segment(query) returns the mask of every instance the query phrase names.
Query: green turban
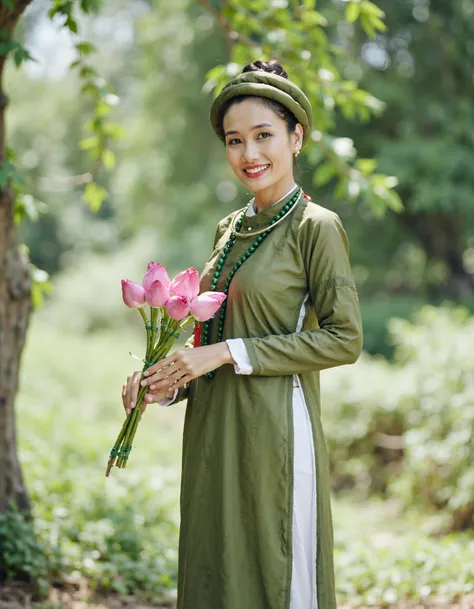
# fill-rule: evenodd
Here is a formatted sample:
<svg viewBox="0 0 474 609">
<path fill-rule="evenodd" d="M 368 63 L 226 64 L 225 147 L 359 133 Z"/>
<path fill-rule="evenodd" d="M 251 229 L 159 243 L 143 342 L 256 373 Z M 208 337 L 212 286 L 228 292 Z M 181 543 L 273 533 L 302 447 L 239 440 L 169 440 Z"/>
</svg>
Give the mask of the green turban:
<svg viewBox="0 0 474 609">
<path fill-rule="evenodd" d="M 311 105 L 307 97 L 299 87 L 289 80 L 275 74 L 263 71 L 250 71 L 239 75 L 227 83 L 213 102 L 210 113 L 211 123 L 220 140 L 225 141 L 222 126 L 221 110 L 225 103 L 236 96 L 245 95 L 268 98 L 277 101 L 294 114 L 295 118 L 303 126 L 303 146 L 310 136 L 312 127 L 312 114 Z"/>
</svg>

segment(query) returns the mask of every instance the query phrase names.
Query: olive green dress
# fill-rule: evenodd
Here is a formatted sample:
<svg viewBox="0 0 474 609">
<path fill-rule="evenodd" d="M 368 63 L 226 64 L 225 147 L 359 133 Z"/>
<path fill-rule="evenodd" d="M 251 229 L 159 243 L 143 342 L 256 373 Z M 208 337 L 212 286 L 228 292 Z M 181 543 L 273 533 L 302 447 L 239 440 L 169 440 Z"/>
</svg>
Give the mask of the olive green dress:
<svg viewBox="0 0 474 609">
<path fill-rule="evenodd" d="M 253 369 L 250 375 L 238 375 L 231 364 L 219 367 L 213 380 L 201 376 L 179 391 L 177 400 L 187 398 L 183 443 L 178 589 L 178 609 L 289 609 L 292 567 L 293 438 L 292 398 L 294 373 L 299 376 L 311 421 L 315 454 L 317 511 L 316 550 L 317 609 L 336 609 L 333 558 L 333 536 L 327 450 L 321 420 L 319 370 L 355 362 L 362 349 L 362 327 L 358 297 L 350 267 L 347 237 L 338 215 L 301 196 L 292 213 L 279 224 L 236 273 L 230 285 L 223 339 L 243 338 Z M 230 222 L 241 208 L 218 223 L 213 251 L 201 275 L 201 291 L 209 291 L 217 260 L 230 234 Z M 291 198 L 292 192 L 269 209 L 243 219 L 242 232 L 263 227 Z M 226 261 L 217 289 L 221 291 L 228 273 L 256 238 L 237 239 Z M 295 331 L 301 306 L 308 293 L 309 300 L 301 331 Z M 211 343 L 216 339 L 218 318 L 216 314 L 210 329 Z"/>
</svg>

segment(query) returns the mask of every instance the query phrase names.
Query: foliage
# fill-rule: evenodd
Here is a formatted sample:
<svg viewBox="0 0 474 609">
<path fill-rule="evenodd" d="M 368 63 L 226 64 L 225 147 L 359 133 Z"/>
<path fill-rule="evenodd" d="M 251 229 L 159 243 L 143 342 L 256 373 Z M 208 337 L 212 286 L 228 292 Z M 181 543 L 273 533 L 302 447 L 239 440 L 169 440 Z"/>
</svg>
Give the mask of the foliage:
<svg viewBox="0 0 474 609">
<path fill-rule="evenodd" d="M 423 299 L 412 296 L 398 296 L 394 295 L 389 298 L 378 298 L 364 299 L 362 303 L 363 334 L 364 352 L 374 355 L 379 354 L 388 359 L 392 359 L 395 349 L 393 342 L 390 337 L 387 325 L 390 319 L 394 317 L 405 319 L 410 319 L 415 312 L 425 304 Z"/>
<path fill-rule="evenodd" d="M 404 600 L 425 601 L 430 606 L 429 597 L 437 597 L 432 606 L 449 607 L 455 605 L 460 596 L 471 594 L 474 589 L 474 540 L 469 533 L 447 535 L 441 538 L 428 536 L 425 522 L 421 514 L 412 510 L 401 517 L 402 507 L 392 502 L 372 501 L 361 504 L 348 497 L 334 501 L 335 562 L 337 594 L 339 599 L 347 601 L 350 607 L 404 606 Z"/>
<path fill-rule="evenodd" d="M 395 319 L 390 322 L 390 330 L 397 344 L 397 360 L 403 371 L 404 382 L 414 389 L 410 407 L 405 406 L 406 432 L 404 436 L 405 445 L 403 470 L 398 478 L 392 480 L 389 490 L 403 499 L 406 504 L 418 503 L 425 509 L 443 509 L 452 517 L 448 525 L 452 528 L 465 528 L 474 526 L 474 472 L 472 465 L 474 454 L 474 378 L 472 374 L 472 354 L 474 343 L 474 319 L 465 308 L 439 309 L 428 307 L 421 310 L 415 317 L 413 323 Z"/>
<path fill-rule="evenodd" d="M 35 531 L 44 557 L 36 569 L 17 552 L 18 561 L 11 566 L 9 576 L 17 576 L 20 565 L 40 573 L 51 583 L 61 583 L 62 578 L 87 577 L 93 590 L 109 590 L 157 601 L 163 600 L 166 590 L 176 587 L 177 527 L 180 440 L 176 432 L 171 438 L 167 428 L 177 428 L 172 419 L 180 421 L 180 410 L 147 412 L 148 424 L 139 428 L 140 446 L 134 465 L 114 478 L 105 479 L 103 464 L 110 450 L 109 441 L 124 414 L 120 394 L 120 384 L 134 365 L 126 349 L 138 350 L 134 336 L 116 332 L 107 336 L 98 334 L 86 343 L 79 336 L 73 337 L 38 322 L 32 332 L 26 363 L 19 406 L 20 453 L 29 491 L 34 507 Z M 29 528 L 19 521 L 17 531 L 20 537 L 19 548 L 28 543 Z M 117 355 L 117 339 L 122 346 Z M 45 340 L 50 347 L 44 352 Z M 88 374 L 77 374 L 81 369 Z"/>
<path fill-rule="evenodd" d="M 410 246 L 407 242 L 415 239 L 427 259 L 421 284 L 404 288 L 426 293 L 429 298 L 448 296 L 458 300 L 474 292 L 472 257 L 474 227 L 472 211 L 474 179 L 471 169 L 474 163 L 474 88 L 471 76 L 474 54 L 472 40 L 474 36 L 473 3 L 469 1 L 456 3 L 453 7 L 444 3 L 413 0 L 395 3 L 388 0 L 380 0 L 376 3 L 386 14 L 387 30 L 368 41 L 357 28 L 344 28 L 344 46 L 352 58 L 347 64 L 341 56 L 341 67 L 353 74 L 360 86 L 369 90 L 385 104 L 385 111 L 366 124 L 358 124 L 340 117 L 338 124 L 339 130 L 351 138 L 363 157 L 375 157 L 380 171 L 396 175 L 399 180 L 398 190 L 405 206 L 405 212 L 392 218 L 399 226 L 399 244 L 376 242 L 377 255 L 385 254 L 388 268 Z M 371 231 L 365 230 L 361 243 L 366 243 Z M 387 228 L 385 222 L 379 231 L 384 234 Z"/>
<path fill-rule="evenodd" d="M 474 508 L 474 480 L 472 473 L 474 422 L 474 379 L 471 373 L 471 355 L 474 342 L 474 320 L 465 308 L 435 307 L 425 306 L 415 315 L 413 322 L 399 319 L 390 320 L 389 329 L 396 346 L 395 357 L 396 365 L 389 365 L 384 359 L 363 357 L 356 365 L 325 373 L 324 402 L 329 405 L 325 413 L 333 479 L 335 488 L 354 487 L 361 493 L 377 492 L 400 498 L 406 506 L 416 504 L 432 514 L 441 509 L 444 516 L 438 525 L 451 529 L 472 527 Z"/>
<path fill-rule="evenodd" d="M 176 585 L 180 439 L 184 409 L 182 404 L 172 408 L 149 408 L 145 416 L 147 423 L 138 430 L 140 436 L 134 466 L 120 472 L 120 477 L 106 479 L 103 475 L 103 458 L 108 454 L 110 437 L 123 413 L 120 401 L 120 388 L 124 378 L 135 366 L 127 351 L 139 351 L 140 331 L 130 334 L 122 330 L 92 334 L 87 340 L 46 322 L 48 304 L 33 324 L 26 350 L 19 401 L 20 455 L 33 501 L 37 542 L 42 549 L 48 582 L 59 585 L 63 578 L 87 577 L 92 589 L 120 591 L 158 600 L 170 594 Z M 362 504 L 346 496 L 336 496 L 334 503 L 335 556 L 339 600 L 356 605 L 375 599 L 381 604 L 392 598 L 422 598 L 439 593 L 449 597 L 472 591 L 474 549 L 466 534 L 431 538 L 423 515 L 398 503 L 372 501 Z M 27 528 L 20 525 L 18 537 L 30 539 Z M 335 405 L 325 398 L 325 419 Z M 362 413 L 366 407 L 361 401 L 357 409 Z M 322 378 L 326 386 L 328 371 Z"/>
<path fill-rule="evenodd" d="M 3 580 L 18 580 L 25 581 L 37 587 L 40 593 L 44 593 L 48 586 L 47 579 L 53 568 L 48 559 L 46 548 L 42 543 L 38 541 L 33 522 L 28 516 L 17 510 L 16 506 L 12 503 L 9 511 L 0 515 L 0 575 Z"/>
<path fill-rule="evenodd" d="M 403 208 L 399 197 L 393 189 L 397 184 L 396 177 L 375 173 L 376 163 L 373 159 L 357 157 L 352 140 L 331 135 L 339 112 L 349 120 L 367 122 L 372 114 L 380 114 L 384 105 L 372 95 L 358 87 L 356 81 L 343 78 L 336 59 L 345 52 L 339 40 L 331 41 L 328 29 L 329 22 L 324 9 L 316 10 L 314 1 L 273 2 L 242 0 L 237 3 L 227 3 L 221 11 L 215 10 L 209 2 L 202 0 L 201 4 L 211 12 L 226 32 L 230 57 L 228 64 L 215 66 L 209 73 L 206 89 L 219 91 L 230 77 L 236 75 L 247 62 L 261 58 L 274 57 L 289 69 L 291 79 L 303 88 L 312 102 L 314 129 L 307 152 L 307 158 L 314 167 L 313 186 L 320 187 L 334 181 L 334 190 L 337 198 L 353 201 L 360 199 L 370 205 L 372 213 L 382 217 L 388 209 L 400 212 Z M 369 37 L 387 29 L 382 20 L 384 12 L 369 0 L 350 0 L 345 6 L 345 18 L 350 24 L 358 20 Z"/>
</svg>

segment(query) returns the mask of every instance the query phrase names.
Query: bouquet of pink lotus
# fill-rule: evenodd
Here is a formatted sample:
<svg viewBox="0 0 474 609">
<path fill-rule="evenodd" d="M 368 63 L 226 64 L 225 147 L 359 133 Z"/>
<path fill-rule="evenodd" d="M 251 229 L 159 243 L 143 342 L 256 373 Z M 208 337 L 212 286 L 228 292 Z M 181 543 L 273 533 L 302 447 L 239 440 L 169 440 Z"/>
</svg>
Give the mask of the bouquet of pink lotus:
<svg viewBox="0 0 474 609">
<path fill-rule="evenodd" d="M 145 370 L 167 356 L 180 332 L 190 323 L 208 321 L 217 311 L 227 296 L 222 292 L 205 292 L 199 295 L 199 275 L 196 269 L 190 268 L 180 273 L 171 281 L 166 270 L 161 264 L 150 262 L 141 285 L 128 280 L 122 280 L 122 296 L 125 304 L 130 308 L 138 309 L 143 319 L 147 335 L 146 351 L 140 384 L 143 379 Z M 147 388 L 140 385 L 136 406 L 127 417 L 111 451 L 105 475 L 109 476 L 112 466 L 124 468 L 127 463 L 142 411 Z M 145 310 L 146 303 L 150 308 L 149 316 Z"/>
</svg>

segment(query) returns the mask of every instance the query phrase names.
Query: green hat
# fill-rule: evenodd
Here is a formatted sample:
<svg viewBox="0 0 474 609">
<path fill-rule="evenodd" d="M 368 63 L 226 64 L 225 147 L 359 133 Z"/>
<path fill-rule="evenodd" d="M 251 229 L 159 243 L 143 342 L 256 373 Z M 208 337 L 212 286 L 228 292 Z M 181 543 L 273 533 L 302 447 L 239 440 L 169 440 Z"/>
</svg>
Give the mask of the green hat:
<svg viewBox="0 0 474 609">
<path fill-rule="evenodd" d="M 244 95 L 263 97 L 277 101 L 293 113 L 296 119 L 303 126 L 303 146 L 310 136 L 312 128 L 312 111 L 310 101 L 299 87 L 286 78 L 262 70 L 246 72 L 239 75 L 226 84 L 217 97 L 213 101 L 210 112 L 211 123 L 216 133 L 221 140 L 226 141 L 222 131 L 221 110 L 224 104 L 229 100 L 237 96 Z"/>
</svg>

